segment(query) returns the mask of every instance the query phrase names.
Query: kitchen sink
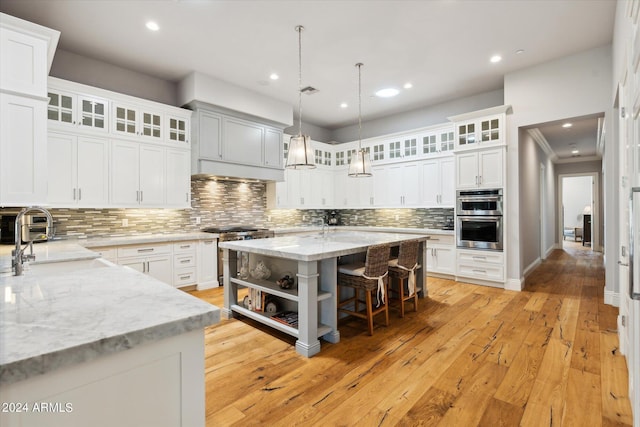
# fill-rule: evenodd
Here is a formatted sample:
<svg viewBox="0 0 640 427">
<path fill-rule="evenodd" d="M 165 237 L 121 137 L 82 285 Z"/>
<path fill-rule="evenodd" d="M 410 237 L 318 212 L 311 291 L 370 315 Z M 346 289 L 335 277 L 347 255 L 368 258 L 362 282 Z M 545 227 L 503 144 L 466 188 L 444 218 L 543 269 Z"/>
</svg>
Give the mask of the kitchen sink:
<svg viewBox="0 0 640 427">
<path fill-rule="evenodd" d="M 109 267 L 115 265 L 110 262 L 102 258 L 95 258 L 93 259 L 55 262 L 47 263 L 25 264 L 24 275 L 45 275 L 69 272 L 80 270 Z"/>
</svg>

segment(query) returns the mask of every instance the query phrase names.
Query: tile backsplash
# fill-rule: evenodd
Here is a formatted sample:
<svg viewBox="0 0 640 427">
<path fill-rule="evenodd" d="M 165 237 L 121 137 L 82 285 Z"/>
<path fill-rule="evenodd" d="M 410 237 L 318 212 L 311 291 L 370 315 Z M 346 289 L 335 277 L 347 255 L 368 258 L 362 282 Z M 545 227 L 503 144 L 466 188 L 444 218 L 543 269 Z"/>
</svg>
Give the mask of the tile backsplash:
<svg viewBox="0 0 640 427">
<path fill-rule="evenodd" d="M 266 184 L 262 182 L 242 182 L 219 180 L 206 177 L 193 177 L 191 182 L 192 198 L 192 209 L 126 209 L 52 208 L 51 212 L 54 218 L 56 235 L 63 237 L 98 237 L 197 231 L 207 226 L 250 225 L 266 228 L 277 228 L 320 224 L 320 220 L 328 215 L 328 210 L 267 209 Z M 350 210 L 337 210 L 341 225 L 383 226 L 392 227 L 445 228 L 448 218 L 453 218 L 453 209 L 372 209 Z M 0 209 L 0 215 L 4 212 L 15 211 L 17 209 Z M 201 224 L 196 224 L 196 218 L 200 218 Z M 129 223 L 123 227 L 123 222 Z"/>
</svg>

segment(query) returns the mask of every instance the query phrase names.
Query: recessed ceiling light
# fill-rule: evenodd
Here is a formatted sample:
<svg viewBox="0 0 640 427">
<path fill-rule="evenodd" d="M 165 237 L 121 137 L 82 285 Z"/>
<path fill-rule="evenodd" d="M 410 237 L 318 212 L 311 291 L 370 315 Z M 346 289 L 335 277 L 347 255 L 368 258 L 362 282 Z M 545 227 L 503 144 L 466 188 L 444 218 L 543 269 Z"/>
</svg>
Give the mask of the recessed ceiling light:
<svg viewBox="0 0 640 427">
<path fill-rule="evenodd" d="M 409 89 L 413 87 L 412 83 L 408 82 L 406 83 L 405 83 L 403 87 L 405 88 L 403 89 Z"/>
<path fill-rule="evenodd" d="M 568 128 L 572 127 L 572 123 L 565 123 L 561 126 L 564 128 Z"/>
<path fill-rule="evenodd" d="M 348 106 L 348 104 L 343 102 L 343 103 L 340 104 L 340 107 L 343 108 L 347 108 Z"/>
<path fill-rule="evenodd" d="M 387 98 L 396 96 L 399 92 L 397 89 L 393 88 L 386 88 L 378 91 L 374 94 L 378 97 Z"/>
<path fill-rule="evenodd" d="M 575 149 L 570 152 L 573 154 L 578 154 L 579 152 L 579 150 Z"/>
<path fill-rule="evenodd" d="M 277 80 L 279 79 L 279 75 L 275 73 L 273 73 L 270 75 L 270 79 L 273 80 Z"/>
<path fill-rule="evenodd" d="M 495 55 L 491 57 L 490 60 L 491 63 L 497 63 L 501 61 L 502 59 L 503 58 L 499 55 Z"/>
<path fill-rule="evenodd" d="M 148 21 L 146 24 L 146 28 L 152 31 L 157 31 L 159 30 L 159 26 L 156 22 L 152 21 Z"/>
<path fill-rule="evenodd" d="M 519 55 L 520 54 L 524 53 L 524 49 L 519 49 L 514 52 Z"/>
</svg>

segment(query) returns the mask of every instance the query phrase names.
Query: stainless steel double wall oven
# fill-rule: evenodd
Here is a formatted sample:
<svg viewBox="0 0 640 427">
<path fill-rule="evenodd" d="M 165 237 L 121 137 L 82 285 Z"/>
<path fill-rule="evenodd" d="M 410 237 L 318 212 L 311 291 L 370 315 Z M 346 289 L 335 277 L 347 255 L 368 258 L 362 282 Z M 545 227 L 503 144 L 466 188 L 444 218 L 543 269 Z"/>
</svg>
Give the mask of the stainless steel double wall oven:
<svg viewBox="0 0 640 427">
<path fill-rule="evenodd" d="M 458 190 L 457 195 L 456 217 L 457 221 L 457 247 L 462 248 L 503 250 L 503 189 L 480 189 L 478 190 Z"/>
</svg>

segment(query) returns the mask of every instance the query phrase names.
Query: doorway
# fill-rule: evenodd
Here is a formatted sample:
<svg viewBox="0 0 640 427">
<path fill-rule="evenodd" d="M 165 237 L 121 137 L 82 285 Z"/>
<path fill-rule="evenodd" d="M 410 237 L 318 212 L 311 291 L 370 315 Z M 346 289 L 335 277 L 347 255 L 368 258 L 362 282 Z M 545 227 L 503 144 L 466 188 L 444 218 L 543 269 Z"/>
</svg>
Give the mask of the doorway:
<svg viewBox="0 0 640 427">
<path fill-rule="evenodd" d="M 591 250 L 598 250 L 599 240 L 598 225 L 599 221 L 597 213 L 599 212 L 598 199 L 598 175 L 594 173 L 584 173 L 580 174 L 573 174 L 559 175 L 558 184 L 559 209 L 558 216 L 559 223 L 558 227 L 561 247 L 569 246 L 575 249 L 580 247 Z"/>
</svg>

